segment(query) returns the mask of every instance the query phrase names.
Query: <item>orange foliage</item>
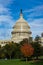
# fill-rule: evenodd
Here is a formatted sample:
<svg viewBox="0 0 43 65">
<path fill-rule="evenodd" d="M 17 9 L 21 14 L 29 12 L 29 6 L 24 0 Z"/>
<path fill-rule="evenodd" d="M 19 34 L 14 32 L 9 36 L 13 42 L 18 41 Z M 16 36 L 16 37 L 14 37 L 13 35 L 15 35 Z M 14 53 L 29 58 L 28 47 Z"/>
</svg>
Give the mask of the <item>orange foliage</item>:
<svg viewBox="0 0 43 65">
<path fill-rule="evenodd" d="M 20 49 L 21 51 L 24 55 L 26 57 L 31 57 L 29 56 L 33 55 L 34 49 L 30 44 L 24 44 L 23 47 L 22 45 Z"/>
</svg>

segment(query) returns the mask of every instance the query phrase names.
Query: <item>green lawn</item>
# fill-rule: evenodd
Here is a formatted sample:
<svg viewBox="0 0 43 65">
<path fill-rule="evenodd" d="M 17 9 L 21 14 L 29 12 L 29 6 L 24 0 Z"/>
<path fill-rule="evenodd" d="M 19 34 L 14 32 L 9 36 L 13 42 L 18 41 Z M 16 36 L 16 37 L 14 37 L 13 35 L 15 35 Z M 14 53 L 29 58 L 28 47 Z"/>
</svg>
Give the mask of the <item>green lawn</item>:
<svg viewBox="0 0 43 65">
<path fill-rule="evenodd" d="M 28 61 L 28 62 L 17 60 L 0 60 L 0 65 L 43 65 L 43 62 L 41 61 L 34 61 L 36 62 L 32 61 Z"/>
</svg>

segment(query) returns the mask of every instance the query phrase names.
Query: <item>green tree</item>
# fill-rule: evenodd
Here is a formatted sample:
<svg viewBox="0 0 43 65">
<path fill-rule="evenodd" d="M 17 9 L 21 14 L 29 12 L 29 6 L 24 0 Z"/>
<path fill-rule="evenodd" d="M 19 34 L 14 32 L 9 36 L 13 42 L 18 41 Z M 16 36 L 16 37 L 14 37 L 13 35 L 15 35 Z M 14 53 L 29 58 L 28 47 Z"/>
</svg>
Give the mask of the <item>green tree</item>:
<svg viewBox="0 0 43 65">
<path fill-rule="evenodd" d="M 21 58 L 20 46 L 20 44 L 16 43 L 15 55 L 15 58 Z"/>
<path fill-rule="evenodd" d="M 0 58 L 5 58 L 5 56 L 4 47 L 1 47 L 0 50 Z"/>
<path fill-rule="evenodd" d="M 40 57 L 41 51 L 40 46 L 41 48 L 40 40 L 40 36 L 37 35 L 35 38 L 34 45 L 33 43 L 34 51 L 34 57 L 35 55 L 37 60 L 39 55 Z"/>
<path fill-rule="evenodd" d="M 28 42 L 31 43 L 33 42 L 33 38 L 31 37 L 29 37 Z"/>
<path fill-rule="evenodd" d="M 12 42 L 10 42 L 10 43 L 5 45 L 5 53 L 9 55 L 9 56 L 11 60 L 11 56 L 14 51 L 15 51 L 16 46 L 17 45 L 13 43 L 12 45 Z"/>
<path fill-rule="evenodd" d="M 41 56 L 43 56 L 43 46 L 41 46 Z"/>
<path fill-rule="evenodd" d="M 30 41 L 26 38 L 24 39 L 20 42 L 20 45 L 27 44 L 28 44 L 28 41 Z"/>
<path fill-rule="evenodd" d="M 34 40 L 36 41 L 34 42 L 41 43 L 41 39 L 40 36 L 37 35 Z"/>
<path fill-rule="evenodd" d="M 1 57 L 1 44 L 0 46 L 0 59 Z"/>
</svg>

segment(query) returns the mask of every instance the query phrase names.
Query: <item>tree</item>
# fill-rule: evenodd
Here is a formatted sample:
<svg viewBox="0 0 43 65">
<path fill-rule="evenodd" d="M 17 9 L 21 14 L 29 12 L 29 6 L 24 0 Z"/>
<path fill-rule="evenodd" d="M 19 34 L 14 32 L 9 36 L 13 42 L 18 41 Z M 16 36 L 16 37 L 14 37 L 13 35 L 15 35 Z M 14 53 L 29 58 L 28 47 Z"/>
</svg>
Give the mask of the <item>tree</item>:
<svg viewBox="0 0 43 65">
<path fill-rule="evenodd" d="M 1 49 L 1 44 L 0 47 Z"/>
<path fill-rule="evenodd" d="M 28 42 L 31 43 L 33 42 L 33 38 L 31 37 L 30 36 Z"/>
<path fill-rule="evenodd" d="M 35 42 L 40 43 L 41 41 L 40 35 L 39 37 L 38 34 L 35 38 Z"/>
<path fill-rule="evenodd" d="M 0 58 L 5 58 L 5 56 L 4 47 L 1 47 L 0 50 Z"/>
<path fill-rule="evenodd" d="M 11 56 L 14 51 L 15 51 L 16 46 L 17 45 L 13 43 L 12 45 L 12 42 L 10 42 L 10 43 L 5 45 L 5 53 L 9 55 L 7 56 L 9 56 L 11 60 Z"/>
<path fill-rule="evenodd" d="M 15 55 L 14 57 L 17 58 L 21 58 L 20 46 L 20 44 L 16 43 Z"/>
<path fill-rule="evenodd" d="M 40 36 L 37 35 L 35 38 L 34 45 L 33 43 L 34 51 L 34 57 L 35 55 L 37 60 L 39 55 L 40 56 L 41 52 L 40 54 L 40 46 L 41 48 L 40 41 Z"/>
<path fill-rule="evenodd" d="M 39 44 L 36 42 L 35 41 L 33 45 L 34 49 L 34 55 L 36 58 L 37 60 L 38 58 L 39 57 L 41 53 L 40 52 L 41 48 L 40 50 L 40 44 Z"/>
<path fill-rule="evenodd" d="M 26 58 L 26 62 L 27 61 L 27 57 L 31 57 L 29 56 L 33 55 L 34 49 L 30 44 L 24 44 L 24 45 L 20 47 L 20 49 L 23 54 Z"/>
<path fill-rule="evenodd" d="M 41 56 L 43 56 L 43 46 L 41 46 Z"/>
<path fill-rule="evenodd" d="M 1 57 L 1 44 L 0 46 L 0 59 Z"/>
</svg>

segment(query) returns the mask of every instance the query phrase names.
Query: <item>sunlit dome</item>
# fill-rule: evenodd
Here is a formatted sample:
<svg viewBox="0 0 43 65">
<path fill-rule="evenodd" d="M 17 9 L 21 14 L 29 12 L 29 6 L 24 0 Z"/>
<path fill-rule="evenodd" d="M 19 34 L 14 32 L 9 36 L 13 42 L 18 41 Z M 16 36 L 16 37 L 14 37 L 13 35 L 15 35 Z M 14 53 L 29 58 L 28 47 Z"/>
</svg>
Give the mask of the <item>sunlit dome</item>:
<svg viewBox="0 0 43 65">
<path fill-rule="evenodd" d="M 12 41 L 13 39 L 16 43 L 18 40 L 18 42 L 24 39 L 24 38 L 28 38 L 32 36 L 31 35 L 30 27 L 26 21 L 23 17 L 22 10 L 21 10 L 20 14 L 20 18 L 18 19 L 13 27 L 12 36 Z"/>
<path fill-rule="evenodd" d="M 30 27 L 26 21 L 23 17 L 22 13 L 21 11 L 20 17 L 16 22 L 16 23 L 13 27 L 13 32 L 30 32 Z"/>
</svg>

